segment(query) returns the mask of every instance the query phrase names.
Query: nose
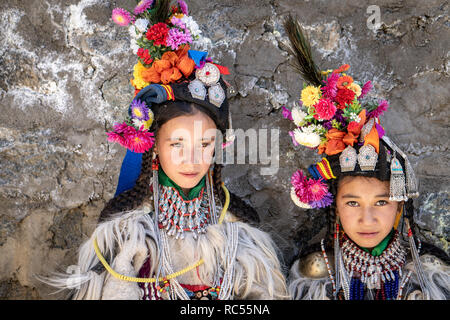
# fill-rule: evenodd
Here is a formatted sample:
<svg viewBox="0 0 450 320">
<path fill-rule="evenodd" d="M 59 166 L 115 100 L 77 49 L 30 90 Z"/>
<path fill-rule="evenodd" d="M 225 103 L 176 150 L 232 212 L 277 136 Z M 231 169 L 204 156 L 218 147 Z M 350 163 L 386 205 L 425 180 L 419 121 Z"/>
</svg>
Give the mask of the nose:
<svg viewBox="0 0 450 320">
<path fill-rule="evenodd" d="M 203 155 L 202 150 L 201 148 L 197 148 L 193 145 L 187 145 L 183 150 L 182 159 L 182 163 L 185 164 L 201 164 L 201 162 Z"/>
<path fill-rule="evenodd" d="M 371 207 L 363 207 L 360 214 L 359 219 L 360 224 L 368 226 L 375 224 L 377 220 L 376 217 L 376 215 L 374 211 Z"/>
</svg>

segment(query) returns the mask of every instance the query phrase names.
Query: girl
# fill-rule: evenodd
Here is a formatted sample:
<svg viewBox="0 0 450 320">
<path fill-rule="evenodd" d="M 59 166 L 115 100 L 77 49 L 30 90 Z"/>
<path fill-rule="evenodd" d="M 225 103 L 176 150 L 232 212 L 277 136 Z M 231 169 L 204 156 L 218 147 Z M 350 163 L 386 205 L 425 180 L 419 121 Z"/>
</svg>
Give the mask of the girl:
<svg viewBox="0 0 450 320">
<path fill-rule="evenodd" d="M 190 34 L 183 20 L 188 21 L 186 4 L 181 1 L 169 11 L 168 1 L 142 1 L 135 10 L 134 23 L 146 27 L 137 42 L 147 49 L 139 51 L 140 57 L 132 82 L 138 92 L 131 104 L 127 121 L 114 126 L 114 131 L 107 134 L 110 141 L 118 142 L 129 149 L 123 163 L 116 196 L 108 202 L 101 214 L 99 223 L 89 240 L 81 247 L 77 266 L 70 268 L 80 272 L 71 276 L 62 276 L 46 281 L 56 287 L 72 289 L 72 299 L 278 299 L 287 297 L 286 285 L 274 245 L 269 235 L 252 226 L 258 219 L 257 214 L 241 200 L 228 192 L 221 180 L 221 166 L 213 164 L 216 142 L 231 124 L 226 92 L 227 88 L 221 76 L 227 70 L 206 58 L 207 53 L 189 50 L 189 44 L 171 42 L 169 35 L 182 32 L 186 35 Z M 122 9 L 115 9 L 112 17 L 119 22 L 126 21 L 130 16 Z M 140 17 L 139 12 L 152 17 L 144 23 Z M 159 58 L 157 50 L 164 52 Z M 153 43 L 154 49 L 148 49 Z"/>
<path fill-rule="evenodd" d="M 379 118 L 388 107 L 387 101 L 364 102 L 363 98 L 371 88 L 370 80 L 361 87 L 352 77 L 345 73 L 350 65 L 343 65 L 337 69 L 320 72 L 311 57 L 310 47 L 298 22 L 289 16 L 284 25 L 291 41 L 290 53 L 296 58 L 297 67 L 306 82 L 301 94 L 301 106 L 290 111 L 285 108 L 284 116 L 294 121 L 297 127 L 291 134 L 295 145 L 304 145 L 318 150 L 319 154 L 325 154 L 321 161 L 307 168 L 312 178 L 306 177 L 302 171 L 297 171 L 292 177 L 291 197 L 296 204 L 305 209 L 330 207 L 327 215 L 329 223 L 326 239 L 306 249 L 292 265 L 289 276 L 289 291 L 294 299 L 339 299 L 352 300 L 375 299 L 383 300 L 404 299 L 448 299 L 450 295 L 450 278 L 447 255 L 433 246 L 421 242 L 413 237 L 415 231 L 413 198 L 418 196 L 416 181 L 413 170 L 406 156 L 385 134 Z"/>
</svg>

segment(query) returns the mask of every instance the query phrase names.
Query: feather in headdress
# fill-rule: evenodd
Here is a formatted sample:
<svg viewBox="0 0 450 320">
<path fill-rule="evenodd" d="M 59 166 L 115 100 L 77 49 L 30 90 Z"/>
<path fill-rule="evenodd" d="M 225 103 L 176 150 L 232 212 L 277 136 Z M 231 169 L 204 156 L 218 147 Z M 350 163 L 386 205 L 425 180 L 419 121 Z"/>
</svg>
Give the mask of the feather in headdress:
<svg viewBox="0 0 450 320">
<path fill-rule="evenodd" d="M 284 27 L 290 41 L 291 46 L 285 46 L 285 48 L 294 59 L 293 66 L 306 82 L 312 85 L 317 86 L 323 85 L 322 76 L 320 70 L 314 61 L 312 57 L 310 44 L 308 39 L 298 21 L 289 14 L 284 23 Z"/>
<path fill-rule="evenodd" d="M 156 0 L 156 2 L 154 8 L 154 12 L 152 15 L 152 22 L 155 24 L 159 22 L 164 22 L 169 18 L 170 14 L 170 4 L 171 0 Z"/>
</svg>

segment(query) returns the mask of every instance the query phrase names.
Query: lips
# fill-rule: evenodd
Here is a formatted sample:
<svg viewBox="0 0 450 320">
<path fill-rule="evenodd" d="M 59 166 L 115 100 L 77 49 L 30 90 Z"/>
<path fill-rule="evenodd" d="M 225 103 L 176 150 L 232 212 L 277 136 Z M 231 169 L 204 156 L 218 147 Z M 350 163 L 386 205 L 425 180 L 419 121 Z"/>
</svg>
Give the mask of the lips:
<svg viewBox="0 0 450 320">
<path fill-rule="evenodd" d="M 370 238 L 375 237 L 377 236 L 379 232 L 358 232 L 358 235 L 365 238 Z"/>
<path fill-rule="evenodd" d="M 180 172 L 181 175 L 188 178 L 193 178 L 197 176 L 198 174 L 199 173 L 184 172 Z"/>
</svg>

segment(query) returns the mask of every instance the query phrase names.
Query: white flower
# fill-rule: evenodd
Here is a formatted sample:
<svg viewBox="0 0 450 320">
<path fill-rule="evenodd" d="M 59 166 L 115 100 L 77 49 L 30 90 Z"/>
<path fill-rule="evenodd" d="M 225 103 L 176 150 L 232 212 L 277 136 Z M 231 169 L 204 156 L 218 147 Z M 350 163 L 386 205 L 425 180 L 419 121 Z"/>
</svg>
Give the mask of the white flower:
<svg viewBox="0 0 450 320">
<path fill-rule="evenodd" d="M 294 130 L 294 139 L 301 145 L 303 145 L 312 148 L 319 146 L 321 141 L 320 136 L 312 131 L 308 130 L 304 132 L 297 128 L 297 129 Z M 307 129 L 309 128 L 304 128 Z"/>
<path fill-rule="evenodd" d="M 181 20 L 186 26 L 189 30 L 192 37 L 195 39 L 200 36 L 200 35 L 202 32 L 199 27 L 195 20 L 190 16 L 184 15 L 181 19 Z"/>
<path fill-rule="evenodd" d="M 298 107 L 294 107 L 291 113 L 294 123 L 299 127 L 304 125 L 304 119 L 307 115 L 307 113 L 303 111 L 299 108 Z"/>
<path fill-rule="evenodd" d="M 290 194 L 291 198 L 294 203 L 295 204 L 299 207 L 306 209 L 310 209 L 312 207 L 308 204 L 300 201 L 296 194 L 295 189 L 294 187 L 291 187 L 291 191 Z"/>
<path fill-rule="evenodd" d="M 138 51 L 140 47 L 137 43 L 136 39 L 132 38 L 130 42 L 130 47 L 133 53 L 136 54 L 137 54 Z"/>
<path fill-rule="evenodd" d="M 135 21 L 134 25 L 138 31 L 142 33 L 146 31 L 149 23 L 147 19 L 140 18 Z"/>
<path fill-rule="evenodd" d="M 137 38 L 139 36 L 136 33 L 136 31 L 135 26 L 131 25 L 130 25 L 128 29 L 130 36 L 130 37 L 132 40 Z"/>
<path fill-rule="evenodd" d="M 358 122 L 358 124 L 361 120 L 361 118 L 355 113 L 351 113 L 349 117 L 351 120 L 352 121 Z"/>
</svg>

